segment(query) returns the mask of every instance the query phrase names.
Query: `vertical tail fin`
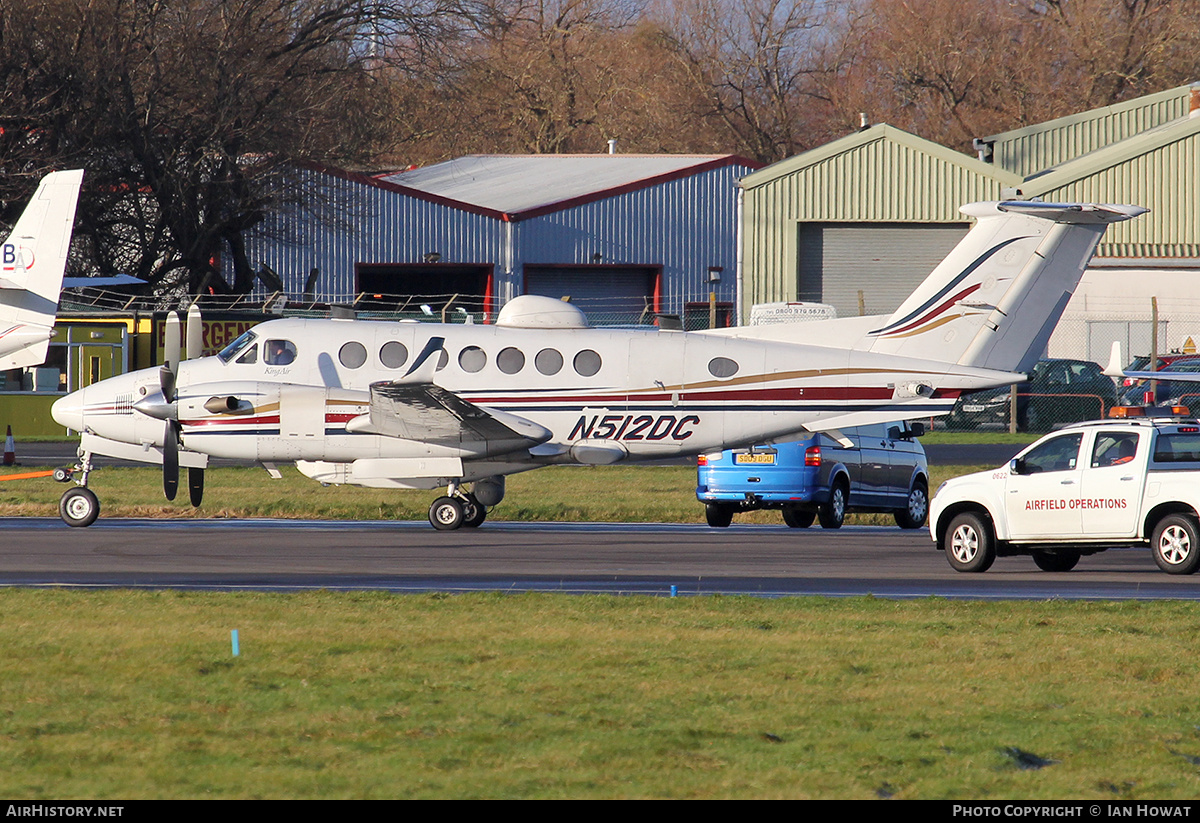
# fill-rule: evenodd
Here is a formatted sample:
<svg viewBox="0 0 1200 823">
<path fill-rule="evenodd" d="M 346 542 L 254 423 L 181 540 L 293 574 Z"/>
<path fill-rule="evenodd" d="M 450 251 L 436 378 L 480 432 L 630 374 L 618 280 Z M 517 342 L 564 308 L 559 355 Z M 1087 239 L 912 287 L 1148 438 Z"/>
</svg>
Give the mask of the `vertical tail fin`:
<svg viewBox="0 0 1200 823">
<path fill-rule="evenodd" d="M 0 369 L 37 365 L 45 360 L 49 339 L 54 323 L 70 242 L 83 170 L 52 172 L 44 178 L 10 234 L 0 247 Z"/>
<path fill-rule="evenodd" d="M 1147 211 L 1139 206 L 1060 204 L 1018 201 L 970 204 L 961 209 L 979 222 L 890 318 L 869 332 L 870 350 L 1002 371 L 1025 371 L 1032 367 L 1044 348 L 1108 224 L 1130 219 Z"/>
</svg>

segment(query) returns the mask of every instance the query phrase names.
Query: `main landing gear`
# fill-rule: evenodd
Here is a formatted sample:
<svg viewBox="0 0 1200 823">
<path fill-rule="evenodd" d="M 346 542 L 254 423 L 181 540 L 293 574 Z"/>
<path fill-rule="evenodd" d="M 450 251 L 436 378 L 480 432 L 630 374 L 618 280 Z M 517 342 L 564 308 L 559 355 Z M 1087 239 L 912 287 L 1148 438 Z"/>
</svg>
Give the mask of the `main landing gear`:
<svg viewBox="0 0 1200 823">
<path fill-rule="evenodd" d="M 447 495 L 436 499 L 431 505 L 429 511 L 429 521 L 436 530 L 454 530 L 461 527 L 476 528 L 483 523 L 487 515 L 487 507 L 481 503 L 474 493 L 462 491 L 458 483 L 453 482 L 448 485 Z"/>
<path fill-rule="evenodd" d="M 65 483 L 73 480 L 77 485 L 64 493 L 60 499 L 59 510 L 60 516 L 67 525 L 74 527 L 86 527 L 95 522 L 100 512 L 99 498 L 87 487 L 87 478 L 93 468 L 90 452 L 82 452 L 78 463 L 70 468 L 56 469 L 53 476 L 56 481 Z"/>
</svg>

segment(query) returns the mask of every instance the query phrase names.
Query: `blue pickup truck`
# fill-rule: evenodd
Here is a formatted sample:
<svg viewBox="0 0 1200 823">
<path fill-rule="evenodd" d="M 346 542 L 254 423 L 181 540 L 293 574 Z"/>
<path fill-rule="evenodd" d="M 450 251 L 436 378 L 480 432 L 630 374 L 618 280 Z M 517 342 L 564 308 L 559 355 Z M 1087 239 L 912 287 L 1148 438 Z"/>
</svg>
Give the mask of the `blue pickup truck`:
<svg viewBox="0 0 1200 823">
<path fill-rule="evenodd" d="M 927 516 L 929 492 L 928 469 L 924 450 L 917 438 L 925 432 L 923 424 L 878 424 L 841 432 L 853 445 L 847 446 L 825 434 L 813 434 L 802 440 L 701 455 L 698 460 L 697 499 L 705 504 L 706 522 L 713 527 L 729 527 L 735 513 L 763 509 L 779 509 L 787 526 L 805 529 L 818 519 L 823 528 L 839 529 L 847 512 L 891 512 L 900 528 L 921 528 Z"/>
</svg>

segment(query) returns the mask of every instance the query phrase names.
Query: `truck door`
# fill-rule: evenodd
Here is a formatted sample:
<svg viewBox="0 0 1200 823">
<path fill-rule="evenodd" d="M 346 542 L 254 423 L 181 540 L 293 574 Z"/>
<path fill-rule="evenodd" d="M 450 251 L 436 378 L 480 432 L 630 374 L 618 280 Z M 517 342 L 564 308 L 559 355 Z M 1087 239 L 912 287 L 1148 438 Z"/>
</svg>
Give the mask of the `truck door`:
<svg viewBox="0 0 1200 823">
<path fill-rule="evenodd" d="M 1050 438 L 1040 443 L 1019 458 L 1020 474 L 1009 471 L 1005 489 L 1005 507 L 1012 540 L 1065 538 L 1079 535 L 1083 524 L 1079 504 L 1082 471 L 1079 455 L 1083 434 L 1078 432 Z"/>
<path fill-rule="evenodd" d="M 1126 431 L 1099 430 L 1095 433 L 1089 461 L 1083 472 L 1080 502 L 1081 513 L 1086 522 L 1088 537 L 1122 537 L 1137 536 L 1138 524 L 1149 438 L 1142 438 L 1138 432 Z"/>
</svg>

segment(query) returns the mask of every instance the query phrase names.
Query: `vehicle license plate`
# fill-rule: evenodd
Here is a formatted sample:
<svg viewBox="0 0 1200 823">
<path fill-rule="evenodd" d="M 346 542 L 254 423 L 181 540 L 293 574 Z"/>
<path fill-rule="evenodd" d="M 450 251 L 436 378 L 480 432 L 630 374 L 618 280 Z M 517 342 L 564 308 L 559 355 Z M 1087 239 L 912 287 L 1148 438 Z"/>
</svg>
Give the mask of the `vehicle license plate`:
<svg viewBox="0 0 1200 823">
<path fill-rule="evenodd" d="M 772 453 L 740 453 L 735 455 L 735 464 L 741 465 L 750 464 L 774 464 L 776 455 Z"/>
<path fill-rule="evenodd" d="M 966 412 L 971 413 L 975 413 L 982 412 L 986 410 L 986 406 L 979 404 L 964 404 L 963 409 Z"/>
</svg>

